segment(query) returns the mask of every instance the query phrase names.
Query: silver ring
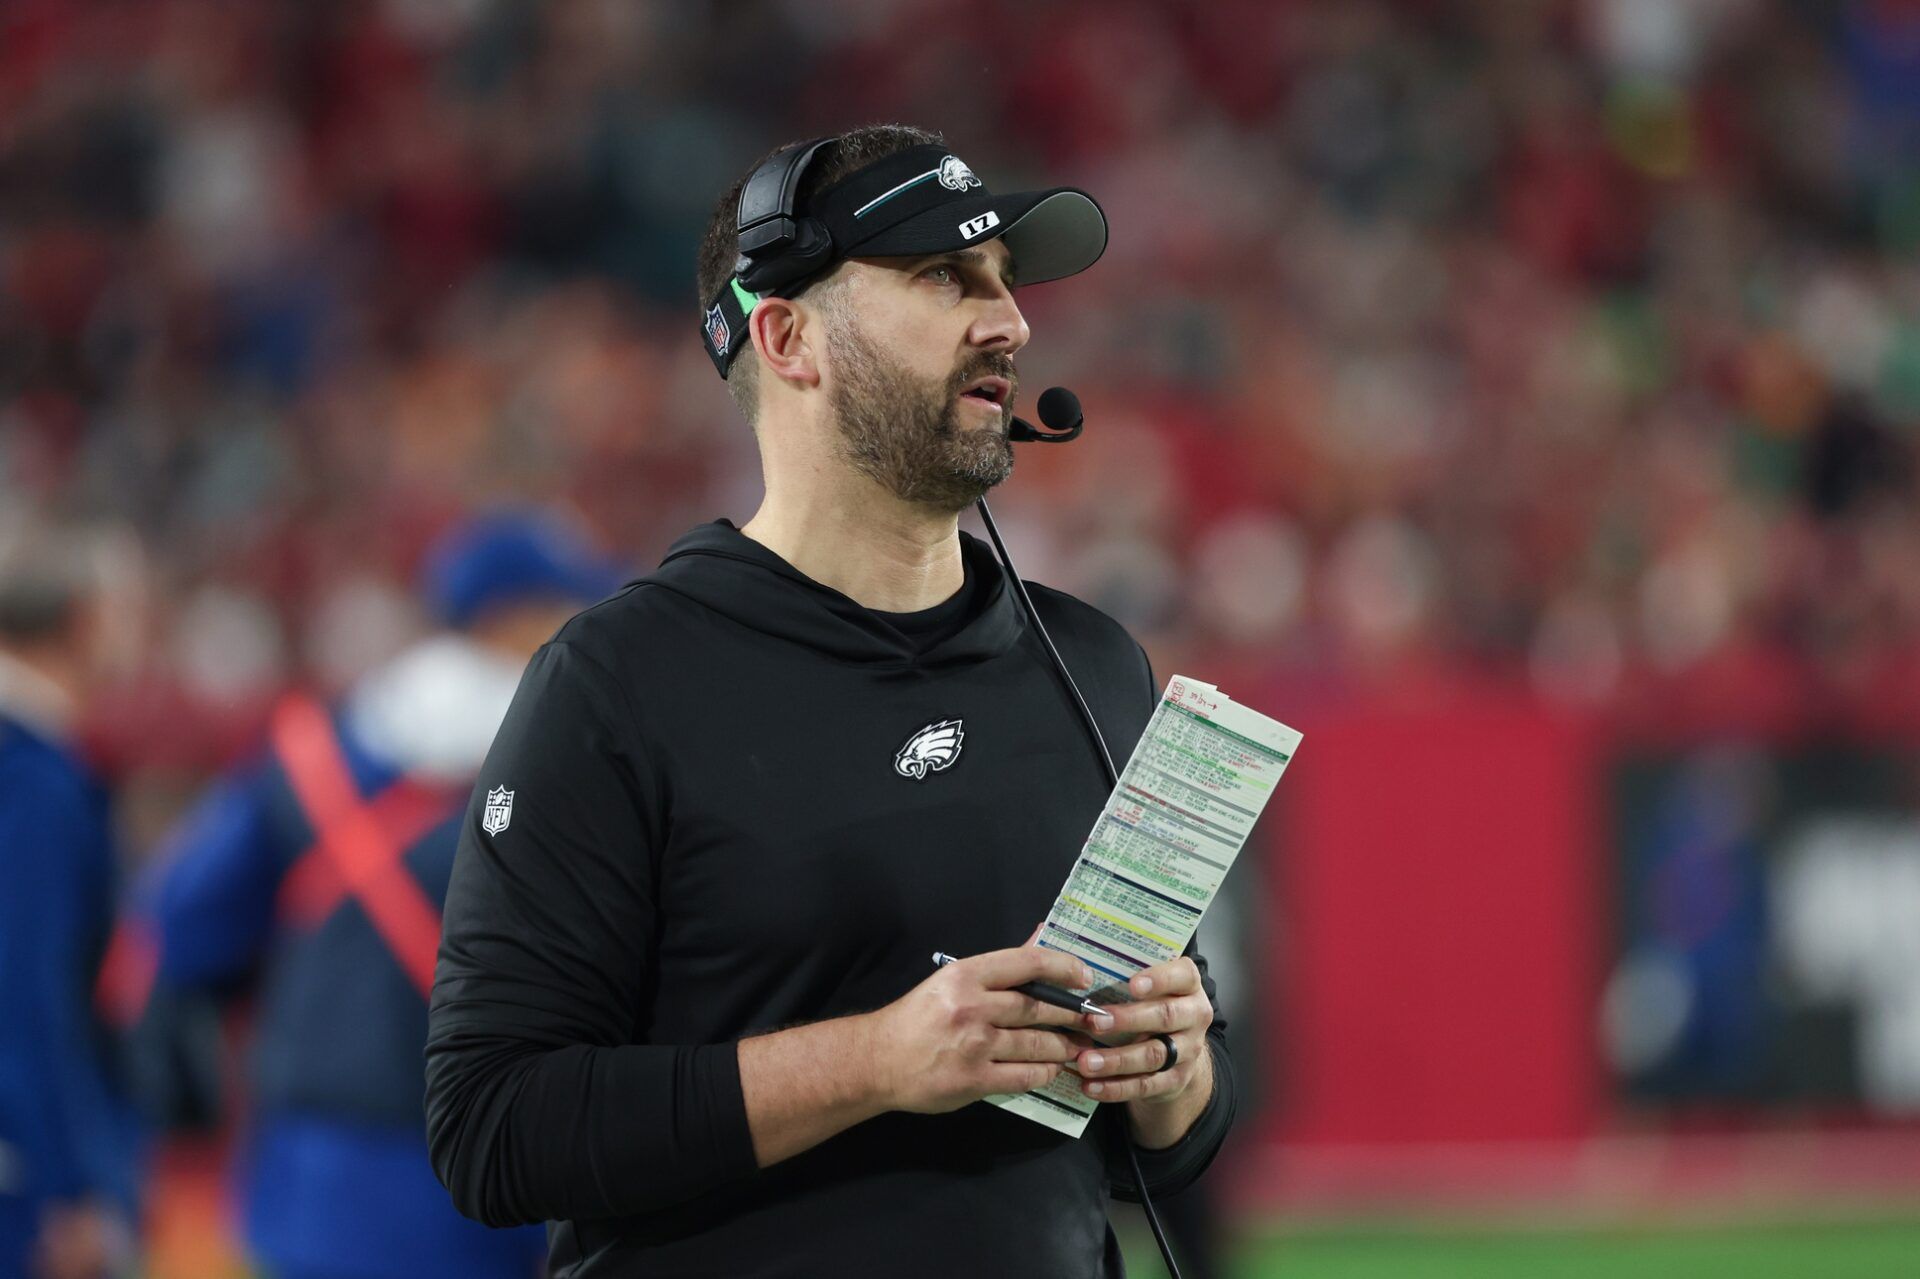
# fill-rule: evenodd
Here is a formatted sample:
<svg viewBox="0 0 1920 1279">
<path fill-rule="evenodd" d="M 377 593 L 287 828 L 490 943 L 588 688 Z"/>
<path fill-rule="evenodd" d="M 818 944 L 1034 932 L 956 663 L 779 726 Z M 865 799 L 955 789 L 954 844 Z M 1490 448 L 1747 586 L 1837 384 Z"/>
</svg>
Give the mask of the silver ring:
<svg viewBox="0 0 1920 1279">
<path fill-rule="evenodd" d="M 1173 1040 L 1169 1034 L 1158 1032 L 1153 1032 L 1154 1037 L 1158 1039 L 1165 1045 L 1166 1057 L 1164 1063 L 1154 1073 L 1160 1073 L 1173 1068 L 1178 1063 L 1178 1053 Z"/>
</svg>

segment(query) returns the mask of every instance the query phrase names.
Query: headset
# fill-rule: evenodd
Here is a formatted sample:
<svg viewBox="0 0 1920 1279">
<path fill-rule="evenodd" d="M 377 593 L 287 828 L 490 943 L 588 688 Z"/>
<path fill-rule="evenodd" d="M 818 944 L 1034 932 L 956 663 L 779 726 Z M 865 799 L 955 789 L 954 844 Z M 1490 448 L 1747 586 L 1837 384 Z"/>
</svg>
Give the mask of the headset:
<svg viewBox="0 0 1920 1279">
<path fill-rule="evenodd" d="M 754 294 L 776 294 L 824 268 L 833 258 L 833 239 L 822 220 L 797 215 L 799 185 L 815 154 L 835 139 L 829 136 L 785 148 L 760 165 L 741 188 L 736 221 L 739 249 L 733 272 L 742 287 Z"/>
<path fill-rule="evenodd" d="M 740 246 L 732 279 L 722 293 L 738 288 L 756 295 L 790 296 L 835 259 L 832 235 L 820 219 L 801 215 L 797 208 L 800 183 L 813 157 L 835 138 L 827 137 L 800 143 L 775 153 L 760 165 L 742 186 L 735 222 Z M 1085 699 L 1045 627 L 1023 580 L 1016 571 L 983 496 L 975 504 L 998 558 L 1096 748 L 1110 787 L 1118 785 L 1119 775 L 1107 743 Z M 1080 436 L 1085 419 L 1077 396 L 1062 386 L 1043 391 L 1036 404 L 1042 427 L 1015 416 L 1009 426 L 1010 442 L 1065 443 Z M 1145 1214 L 1171 1279 L 1180 1279 L 1180 1273 L 1150 1197 L 1123 1109 L 1110 1106 Z"/>
<path fill-rule="evenodd" d="M 814 157 L 837 138 L 828 136 L 782 148 L 759 165 L 742 186 L 736 210 L 737 255 L 730 280 L 710 302 L 716 311 L 724 304 L 739 305 L 744 315 L 751 312 L 753 302 L 764 296 L 792 297 L 836 258 L 832 233 L 821 219 L 799 213 L 799 188 Z M 1077 398 L 1064 388 L 1051 388 L 1039 397 L 1038 413 L 1047 430 L 1017 416 L 1010 421 L 1009 441 L 1063 443 L 1079 437 L 1084 419 Z M 729 357 L 715 356 L 724 379 Z M 1011 566 L 1003 553 L 1000 559 L 1011 573 Z"/>
</svg>

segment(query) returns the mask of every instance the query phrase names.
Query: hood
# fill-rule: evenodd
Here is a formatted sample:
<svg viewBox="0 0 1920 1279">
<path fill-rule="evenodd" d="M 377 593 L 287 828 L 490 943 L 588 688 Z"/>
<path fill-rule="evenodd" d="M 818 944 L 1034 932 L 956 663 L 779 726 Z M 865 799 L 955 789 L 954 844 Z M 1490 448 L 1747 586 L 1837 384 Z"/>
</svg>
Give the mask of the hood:
<svg viewBox="0 0 1920 1279">
<path fill-rule="evenodd" d="M 999 655 L 1014 644 L 1025 625 L 1016 599 L 989 546 L 963 531 L 959 535 L 967 573 L 981 581 L 983 601 L 967 626 L 926 652 L 917 655 L 908 639 L 877 615 L 843 593 L 816 582 L 724 518 L 694 527 L 674 543 L 659 568 L 644 581 L 676 592 L 754 631 L 797 643 L 842 661 L 871 664 L 937 666 L 980 661 Z"/>
</svg>

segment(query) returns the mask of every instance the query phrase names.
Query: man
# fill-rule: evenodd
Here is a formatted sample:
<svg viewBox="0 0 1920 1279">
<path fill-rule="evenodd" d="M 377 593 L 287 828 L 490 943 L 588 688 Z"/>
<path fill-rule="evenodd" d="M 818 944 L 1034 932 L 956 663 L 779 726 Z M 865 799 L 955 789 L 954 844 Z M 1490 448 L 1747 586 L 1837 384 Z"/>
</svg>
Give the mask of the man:
<svg viewBox="0 0 1920 1279">
<path fill-rule="evenodd" d="M 435 545 L 423 575 L 424 593 L 444 627 L 364 679 L 332 711 L 297 695 L 277 709 L 264 754 L 215 787 L 172 837 L 144 898 L 163 987 L 222 990 L 263 963 L 251 1097 L 256 1110 L 244 1177 L 248 1245 L 273 1279 L 532 1279 L 545 1246 L 538 1232 L 491 1233 L 456 1215 L 433 1180 L 424 1145 L 420 1065 L 442 897 L 453 860 L 457 817 L 528 656 L 573 611 L 610 591 L 619 580 L 567 526 L 552 519 L 502 512 L 454 528 Z"/>
<path fill-rule="evenodd" d="M 71 726 L 104 654 L 101 591 L 89 537 L 19 524 L 0 537 L 0 1279 L 102 1279 L 126 1261 L 131 1249 L 133 1154 L 125 1108 L 109 1090 L 88 997 L 111 924 L 114 863 L 105 794 L 73 748 Z"/>
<path fill-rule="evenodd" d="M 655 574 L 573 620 L 531 663 L 476 786 L 451 884 L 428 1043 L 429 1136 L 436 1168 L 461 1210 L 494 1224 L 549 1219 L 554 1273 L 572 1276 L 1117 1275 L 1122 1263 L 1106 1220 L 1109 1190 L 1135 1195 L 1121 1140 L 1130 1131 L 1152 1191 L 1176 1190 L 1209 1162 L 1233 1114 L 1230 1062 L 1197 954 L 1140 974 L 1133 1002 L 1094 1022 L 1011 991 L 1029 980 L 1087 986 L 1079 958 L 1021 944 L 1053 901 L 1109 788 L 1096 753 L 990 552 L 957 530 L 957 512 L 1008 475 L 1016 355 L 1029 336 L 1010 287 L 1083 270 L 1105 247 L 1105 223 L 1092 199 L 1070 190 L 994 198 L 934 134 L 882 125 L 842 135 L 817 151 L 798 183 L 796 228 L 816 247 L 813 273 L 759 293 L 738 276 L 737 188 L 721 200 L 700 255 L 703 334 L 762 448 L 767 498 L 743 528 L 721 519 L 684 535 Z M 1136 741 L 1156 700 L 1146 656 L 1114 621 L 1062 593 L 1033 587 L 1038 607 L 1116 752 Z M 1039 1087 L 1070 1067 L 1110 1115 L 1078 1141 L 977 1101 Z M 1172 1070 L 1161 1039 L 1095 1049 L 1083 1032 L 1165 1032 L 1178 1054 Z M 973 956 L 927 975 L 933 950 Z"/>
</svg>

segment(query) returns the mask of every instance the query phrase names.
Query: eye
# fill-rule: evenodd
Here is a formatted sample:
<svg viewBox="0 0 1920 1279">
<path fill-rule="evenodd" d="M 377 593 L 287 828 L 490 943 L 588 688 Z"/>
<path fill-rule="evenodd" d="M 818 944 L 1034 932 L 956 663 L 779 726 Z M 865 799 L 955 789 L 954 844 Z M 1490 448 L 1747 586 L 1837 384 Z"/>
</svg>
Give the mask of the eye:
<svg viewBox="0 0 1920 1279">
<path fill-rule="evenodd" d="M 949 264 L 936 264 L 923 272 L 923 276 L 932 280 L 937 284 L 944 285 L 957 282 L 957 274 L 955 268 Z"/>
</svg>

